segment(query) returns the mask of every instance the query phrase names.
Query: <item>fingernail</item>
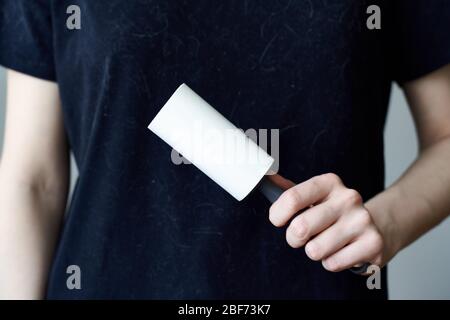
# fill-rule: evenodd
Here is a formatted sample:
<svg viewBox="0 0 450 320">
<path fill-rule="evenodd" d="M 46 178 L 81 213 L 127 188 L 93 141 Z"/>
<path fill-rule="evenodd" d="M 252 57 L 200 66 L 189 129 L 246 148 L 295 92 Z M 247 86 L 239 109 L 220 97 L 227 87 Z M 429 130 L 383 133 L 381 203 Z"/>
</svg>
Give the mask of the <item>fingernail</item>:
<svg viewBox="0 0 450 320">
<path fill-rule="evenodd" d="M 322 263 L 325 268 L 329 270 L 333 270 L 335 268 L 336 264 L 333 258 L 329 258 L 325 260 Z"/>
<path fill-rule="evenodd" d="M 310 258 L 315 259 L 317 256 L 317 249 L 316 245 L 312 242 L 310 242 L 306 245 L 305 250 L 307 254 Z"/>
</svg>

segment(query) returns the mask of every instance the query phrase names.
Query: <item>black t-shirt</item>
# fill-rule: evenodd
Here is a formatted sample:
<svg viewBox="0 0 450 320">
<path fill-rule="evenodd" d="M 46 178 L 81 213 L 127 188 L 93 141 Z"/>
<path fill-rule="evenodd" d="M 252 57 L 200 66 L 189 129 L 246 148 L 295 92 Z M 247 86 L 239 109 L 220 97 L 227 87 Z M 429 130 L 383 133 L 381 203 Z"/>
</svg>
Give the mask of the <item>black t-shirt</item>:
<svg viewBox="0 0 450 320">
<path fill-rule="evenodd" d="M 269 204 L 259 193 L 253 193 L 239 203 L 192 165 L 173 165 L 170 147 L 149 131 L 147 125 L 175 89 L 184 81 L 240 128 L 280 128 L 280 174 L 297 182 L 325 172 L 338 173 L 348 187 L 357 189 L 366 200 L 384 189 L 383 130 L 392 81 L 404 82 L 424 75 L 450 62 L 450 0 L 364 1 L 345 0 L 251 1 L 198 0 L 194 1 L 116 0 L 0 0 L 0 63 L 9 68 L 58 83 L 62 102 L 65 128 L 79 169 L 79 176 L 51 269 L 47 293 L 50 298 L 386 298 L 386 273 L 383 273 L 383 290 L 367 290 L 365 278 L 347 272 L 333 273 L 325 271 L 320 263 L 309 260 L 302 249 L 292 249 L 286 243 L 283 229 L 273 228 L 268 219 Z M 373 4 L 381 7 L 381 30 L 369 30 L 366 25 L 368 6 Z M 68 265 L 78 265 L 81 269 L 81 290 L 69 290 L 66 285 Z M 81 30 L 68 30 L 66 10 L 72 4 L 81 8 Z"/>
</svg>

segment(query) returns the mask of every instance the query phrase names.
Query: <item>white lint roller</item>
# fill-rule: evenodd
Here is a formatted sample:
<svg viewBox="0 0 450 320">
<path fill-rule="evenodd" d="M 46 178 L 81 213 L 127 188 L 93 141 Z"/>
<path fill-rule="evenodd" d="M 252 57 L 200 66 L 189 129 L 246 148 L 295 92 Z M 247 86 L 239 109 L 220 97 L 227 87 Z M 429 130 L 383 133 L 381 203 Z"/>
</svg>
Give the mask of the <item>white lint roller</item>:
<svg viewBox="0 0 450 320">
<path fill-rule="evenodd" d="M 174 93 L 151 122 L 148 128 L 240 202 L 257 186 L 272 203 L 276 200 L 283 190 L 264 177 L 274 163 L 274 159 L 229 121 L 185 84 L 182 84 Z"/>
</svg>

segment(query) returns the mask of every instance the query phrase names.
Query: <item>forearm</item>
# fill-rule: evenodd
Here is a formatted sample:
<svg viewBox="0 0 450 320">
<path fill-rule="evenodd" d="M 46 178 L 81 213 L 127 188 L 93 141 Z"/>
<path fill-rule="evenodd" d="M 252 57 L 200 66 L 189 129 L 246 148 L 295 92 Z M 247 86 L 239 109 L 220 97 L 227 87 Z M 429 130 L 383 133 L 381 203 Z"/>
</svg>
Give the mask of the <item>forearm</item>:
<svg viewBox="0 0 450 320">
<path fill-rule="evenodd" d="M 392 254 L 405 247 L 446 218 L 450 213 L 450 136 L 428 147 L 420 153 L 418 158 L 401 178 L 389 188 L 366 203 L 367 207 L 371 213 L 376 224 L 385 235 L 385 239 L 393 250 Z"/>
<path fill-rule="evenodd" d="M 50 190 L 26 183 L 22 183 L 0 175 L 0 299 L 39 299 L 44 297 L 46 281 L 58 233 L 60 222 L 65 204 L 62 199 L 66 198 L 55 194 Z"/>
</svg>

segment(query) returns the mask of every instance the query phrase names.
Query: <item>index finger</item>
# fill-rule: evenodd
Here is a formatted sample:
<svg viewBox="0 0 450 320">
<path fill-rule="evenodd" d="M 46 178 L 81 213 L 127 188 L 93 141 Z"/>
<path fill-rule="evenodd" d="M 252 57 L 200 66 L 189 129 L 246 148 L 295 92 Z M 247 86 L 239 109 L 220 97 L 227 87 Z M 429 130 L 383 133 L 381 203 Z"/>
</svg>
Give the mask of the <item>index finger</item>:
<svg viewBox="0 0 450 320">
<path fill-rule="evenodd" d="M 270 206 L 269 217 L 270 221 L 276 226 L 280 227 L 284 225 L 299 211 L 326 199 L 334 188 L 340 183 L 340 178 L 333 174 L 326 174 L 314 177 L 287 190 Z"/>
</svg>

